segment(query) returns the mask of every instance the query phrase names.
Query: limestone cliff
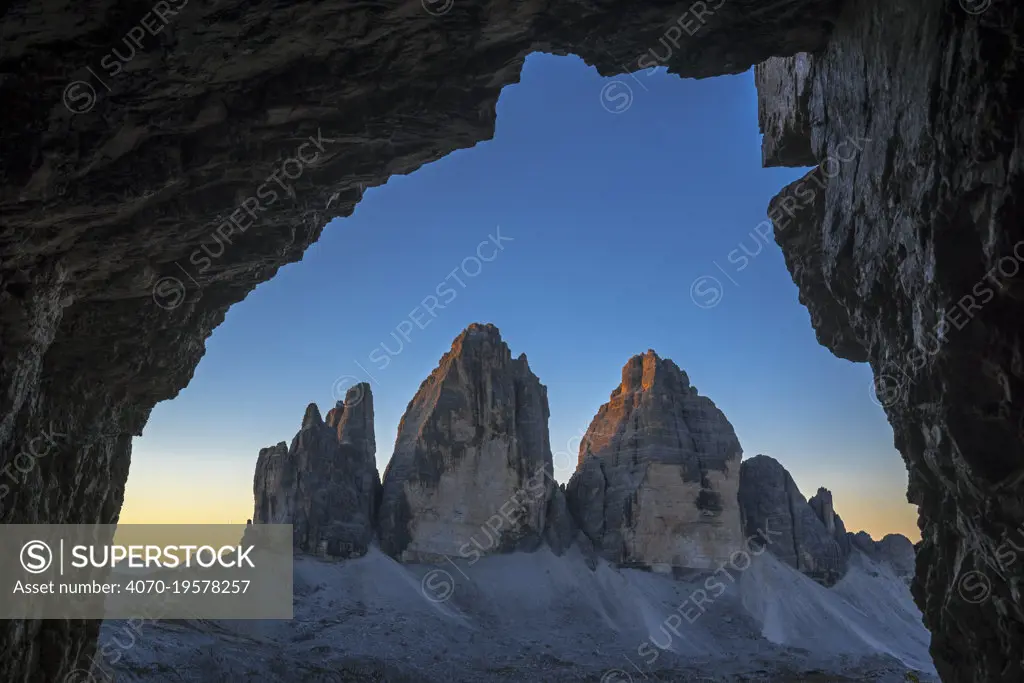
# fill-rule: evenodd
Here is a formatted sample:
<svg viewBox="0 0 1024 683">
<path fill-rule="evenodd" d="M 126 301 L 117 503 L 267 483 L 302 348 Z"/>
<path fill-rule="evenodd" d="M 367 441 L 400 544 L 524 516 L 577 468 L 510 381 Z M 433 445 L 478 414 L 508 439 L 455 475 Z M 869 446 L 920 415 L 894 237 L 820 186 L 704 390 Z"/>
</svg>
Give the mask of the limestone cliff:
<svg viewBox="0 0 1024 683">
<path fill-rule="evenodd" d="M 622 369 L 622 380 L 606 404 L 602 405 L 581 442 L 578 468 L 567 487 L 569 509 L 601 555 L 610 561 L 658 568 L 677 567 L 705 568 L 724 561 L 743 544 L 737 496 L 741 447 L 730 423 L 710 399 L 698 394 L 686 375 L 672 361 L 659 358 L 653 349 L 630 359 Z"/>
<path fill-rule="evenodd" d="M 839 544 L 803 496 L 789 472 L 776 460 L 765 455 L 758 455 L 744 461 L 740 468 L 738 497 L 745 533 L 749 536 L 757 535 L 758 529 L 782 533 L 773 540 L 770 550 L 779 559 L 827 585 L 834 583 L 845 571 L 846 557 Z"/>
<path fill-rule="evenodd" d="M 552 475 L 552 458 L 549 440 L 547 390 L 530 370 L 525 354 L 514 359 L 496 327 L 489 324 L 472 324 L 455 339 L 451 348 L 411 400 L 400 423 L 394 453 L 385 471 L 379 521 L 381 548 L 402 561 L 439 561 L 446 557 L 474 559 L 487 553 L 535 549 L 544 540 L 550 509 L 557 514 L 561 504 Z M 548 534 L 553 539 L 562 538 L 565 532 L 554 528 Z"/>
<path fill-rule="evenodd" d="M 373 397 L 368 384 L 360 384 L 348 390 L 345 401 L 340 401 L 328 414 L 328 422 L 324 423 L 316 404 L 307 407 L 300 430 L 288 448 L 284 442 L 260 451 L 254 477 L 254 504 L 253 523 L 292 523 L 295 548 L 306 553 L 342 557 L 364 554 L 373 538 L 373 522 L 381 482 L 376 468 L 373 426 Z"/>
</svg>

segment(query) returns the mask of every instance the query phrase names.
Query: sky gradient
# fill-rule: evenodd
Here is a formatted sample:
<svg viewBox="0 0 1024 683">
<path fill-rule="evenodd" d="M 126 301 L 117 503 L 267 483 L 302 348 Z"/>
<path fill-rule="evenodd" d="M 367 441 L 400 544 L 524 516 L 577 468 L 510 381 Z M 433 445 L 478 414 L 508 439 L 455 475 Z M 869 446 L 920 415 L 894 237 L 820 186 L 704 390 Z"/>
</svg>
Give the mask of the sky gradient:
<svg viewBox="0 0 1024 683">
<path fill-rule="evenodd" d="M 326 412 L 349 384 L 369 381 L 374 392 L 378 467 L 383 473 L 406 405 L 459 332 L 472 322 L 492 322 L 516 355 L 526 352 L 533 371 L 548 388 L 556 478 L 566 482 L 575 467 L 580 436 L 619 382 L 621 367 L 631 356 L 652 348 L 687 371 L 692 383 L 728 416 L 748 458 L 762 452 L 783 462 L 806 497 L 826 485 L 850 531 L 864 529 L 876 538 L 897 531 L 917 542 L 916 508 L 905 502 L 907 476 L 883 411 L 872 396 L 870 368 L 836 358 L 818 344 L 778 247 L 763 228 L 768 200 L 784 185 L 803 175 L 804 169 L 762 169 L 753 74 L 685 81 L 661 71 L 604 79 L 579 59 L 536 54 L 529 57 L 520 83 L 506 88 L 500 97 L 495 138 L 367 191 L 352 217 L 332 222 L 299 263 L 287 266 L 234 307 L 211 337 L 191 384 L 174 399 L 158 405 L 134 449 L 122 523 L 243 523 L 252 513 L 252 477 L 259 449 L 294 437 L 309 401 Z"/>
</svg>

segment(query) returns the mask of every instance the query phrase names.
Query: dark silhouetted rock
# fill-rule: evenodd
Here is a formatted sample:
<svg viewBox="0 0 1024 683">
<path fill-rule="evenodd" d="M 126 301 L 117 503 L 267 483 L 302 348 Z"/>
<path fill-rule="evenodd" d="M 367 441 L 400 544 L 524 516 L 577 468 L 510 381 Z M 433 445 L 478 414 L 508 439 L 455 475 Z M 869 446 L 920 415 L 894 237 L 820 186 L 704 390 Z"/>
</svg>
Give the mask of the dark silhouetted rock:
<svg viewBox="0 0 1024 683">
<path fill-rule="evenodd" d="M 549 500 L 546 516 L 544 539 L 548 546 L 557 554 L 563 554 L 573 542 L 577 528 L 567 506 L 567 502 L 564 485 L 559 485 L 552 488 L 552 494 Z"/>
<path fill-rule="evenodd" d="M 367 187 L 492 137 L 500 89 L 519 80 L 525 57 L 536 50 L 578 55 L 604 75 L 635 71 L 672 29 L 698 24 L 693 2 L 512 3 L 495 0 L 449 3 L 440 18 L 411 3 L 268 2 L 237 9 L 190 1 L 116 78 L 85 72 L 140 16 L 59 0 L 47 3 L 17 2 L 6 8 L 0 87 L 2 137 L 0 216 L 0 467 L 6 467 L 59 416 L 67 438 L 23 479 L 9 481 L 0 523 L 115 523 L 122 506 L 134 435 L 140 435 L 154 406 L 185 388 L 226 310 L 288 263 L 297 262 L 331 218 L 350 215 Z M 1021 438 L 1022 279 L 1013 273 L 1024 234 L 1019 93 L 1024 89 L 1020 57 L 1024 9 L 1019 2 L 868 0 L 861 2 L 728 0 L 670 51 L 663 64 L 685 78 L 737 74 L 768 58 L 813 53 L 806 79 L 791 67 L 797 92 L 782 98 L 786 77 L 759 70 L 760 108 L 807 106 L 808 113 L 760 117 L 769 136 L 782 129 L 792 142 L 805 120 L 817 175 L 785 187 L 769 208 L 780 246 L 819 340 L 841 358 L 868 363 L 887 389 L 886 412 L 909 473 L 908 499 L 920 507 L 921 544 L 913 593 L 934 636 L 932 651 L 942 677 L 964 683 L 1024 680 L 1024 606 L 1016 576 L 1002 570 L 999 545 L 1024 524 L 1024 442 Z M 58 681 L 91 663 L 99 620 L 11 620 L 0 624 L 0 681 Z M 324 148 L 282 190 L 268 178 L 310 138 Z M 976 570 L 991 580 L 991 595 L 980 605 L 954 598 L 963 577 Z M 239 203 L 263 187 L 276 192 L 251 225 Z"/>
<path fill-rule="evenodd" d="M 578 524 L 604 558 L 617 563 L 658 568 L 673 567 L 706 568 L 725 560 L 743 544 L 737 497 L 741 448 L 731 424 L 709 398 L 699 395 L 686 376 L 671 360 L 661 360 L 653 350 L 631 358 L 622 369 L 622 380 L 607 403 L 600 408 L 581 443 L 578 468 L 566 489 L 569 507 Z"/>
<path fill-rule="evenodd" d="M 409 404 L 399 426 L 394 454 L 385 472 L 379 523 L 382 550 L 404 561 L 437 561 L 447 557 L 477 558 L 487 553 L 536 549 L 544 540 L 549 509 L 560 515 L 560 493 L 556 495 L 549 438 L 547 391 L 529 367 L 525 354 L 513 359 L 496 326 L 473 323 L 458 336 Z M 560 516 L 548 537 L 562 542 L 565 518 Z"/>
<path fill-rule="evenodd" d="M 303 552 L 334 557 L 348 557 L 364 554 L 373 538 L 373 522 L 379 495 L 380 481 L 375 462 L 372 394 L 367 383 L 350 388 L 344 400 L 328 413 L 328 423 L 323 421 L 315 403 L 307 407 L 300 430 L 288 449 L 283 442 L 260 451 L 254 478 L 254 524 L 289 523 L 293 525 L 295 548 Z"/>
<path fill-rule="evenodd" d="M 901 534 L 888 534 L 879 541 L 875 541 L 871 536 L 863 531 L 849 535 L 852 547 L 862 552 L 873 560 L 888 564 L 896 574 L 909 582 L 913 578 L 915 571 L 915 551 L 914 544 L 906 537 Z"/>
<path fill-rule="evenodd" d="M 882 406 L 909 472 L 907 500 L 918 506 L 921 537 L 911 591 L 933 636 L 930 650 L 942 680 L 969 683 L 1024 680 L 1024 606 L 1019 573 L 1005 571 L 999 558 L 1001 541 L 1024 527 L 1024 373 L 1023 359 L 1024 279 L 1019 271 L 1024 258 L 1024 155 L 1019 94 L 1024 87 L 1020 45 L 1024 31 L 1024 4 L 1010 0 L 915 2 L 846 2 L 826 48 L 813 54 L 802 78 L 797 56 L 781 58 L 790 64 L 756 71 L 757 89 L 772 93 L 791 88 L 787 96 L 758 98 L 766 150 L 811 148 L 812 162 L 802 155 L 796 165 L 816 168 L 783 189 L 770 203 L 768 216 L 818 340 L 841 359 L 871 363 L 876 385 L 872 398 Z M 977 575 L 988 581 L 983 601 L 962 599 L 963 584 L 977 585 Z"/>
<path fill-rule="evenodd" d="M 743 520 L 744 531 L 748 536 L 780 533 L 769 538 L 773 539 L 769 550 L 782 561 L 827 585 L 834 583 L 845 571 L 846 559 L 839 544 L 803 496 L 789 473 L 778 461 L 765 455 L 758 455 L 743 462 L 740 470 L 738 498 Z"/>
<path fill-rule="evenodd" d="M 755 78 L 757 86 L 759 127 L 764 135 L 762 141 L 762 165 L 766 167 L 781 166 L 813 166 L 817 161 L 812 151 L 810 137 L 811 126 L 808 99 L 811 94 L 811 76 L 812 55 L 804 52 L 787 58 L 771 58 L 755 66 Z"/>
<path fill-rule="evenodd" d="M 814 496 L 809 499 L 808 503 L 822 522 L 828 532 L 838 544 L 841 557 L 845 558 L 850 554 L 851 544 L 843 519 L 835 512 L 832 494 L 828 489 L 821 487 Z"/>
</svg>

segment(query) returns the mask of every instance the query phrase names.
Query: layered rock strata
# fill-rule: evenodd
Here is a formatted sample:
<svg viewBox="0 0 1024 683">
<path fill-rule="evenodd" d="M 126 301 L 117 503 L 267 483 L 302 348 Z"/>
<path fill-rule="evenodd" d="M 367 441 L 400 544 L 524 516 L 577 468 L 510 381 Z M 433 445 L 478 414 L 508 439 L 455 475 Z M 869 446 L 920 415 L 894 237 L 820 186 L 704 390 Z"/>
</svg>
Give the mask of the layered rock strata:
<svg viewBox="0 0 1024 683">
<path fill-rule="evenodd" d="M 368 384 L 360 384 L 348 390 L 345 401 L 339 401 L 324 423 L 316 404 L 310 404 L 306 410 L 301 427 L 288 448 L 284 442 L 260 451 L 254 477 L 254 503 L 253 523 L 258 524 L 280 523 L 293 525 L 294 547 L 302 552 L 333 557 L 349 557 L 365 554 L 374 534 L 373 524 L 380 491 L 380 481 L 375 460 L 375 443 L 373 429 L 373 396 Z"/>
<path fill-rule="evenodd" d="M 741 447 L 730 423 L 709 398 L 700 395 L 676 364 L 651 350 L 630 359 L 622 369 L 622 380 L 606 404 L 602 405 L 581 442 L 578 468 L 566 488 L 571 512 L 600 555 L 615 563 L 665 569 L 673 567 L 706 568 L 727 560 L 733 551 L 740 549 L 743 542 L 737 496 Z"/>
<path fill-rule="evenodd" d="M 560 545 L 570 536 L 561 490 L 554 482 L 548 427 L 549 412 L 546 389 L 530 370 L 525 353 L 514 359 L 496 327 L 489 324 L 473 324 L 461 333 L 410 402 L 400 424 L 394 452 L 383 477 L 383 494 L 378 518 L 381 548 L 400 560 L 431 562 L 458 557 L 474 560 L 485 554 L 537 548 L 547 536 Z"/>
<path fill-rule="evenodd" d="M 1003 543 L 1024 528 L 1024 337 L 1019 320 L 1024 319 L 1024 210 L 1019 199 L 1024 191 L 1023 118 L 1019 93 L 1024 92 L 1024 6 L 1008 1 L 872 2 L 846 3 L 827 47 L 799 66 L 795 58 L 775 59 L 756 75 L 759 90 L 790 78 L 792 96 L 784 100 L 807 109 L 791 116 L 774 110 L 776 99 L 761 100 L 762 121 L 810 121 L 810 126 L 765 127 L 764 134 L 780 143 L 803 134 L 811 149 L 797 164 L 817 166 L 809 175 L 785 188 L 768 207 L 777 239 L 819 341 L 842 359 L 870 363 L 875 375 L 877 400 L 885 410 L 909 472 L 908 500 L 919 506 L 921 535 L 912 591 L 933 636 L 931 654 L 944 681 L 982 683 L 1024 680 L 1024 599 L 1019 563 L 1009 568 L 999 555 Z"/>
</svg>

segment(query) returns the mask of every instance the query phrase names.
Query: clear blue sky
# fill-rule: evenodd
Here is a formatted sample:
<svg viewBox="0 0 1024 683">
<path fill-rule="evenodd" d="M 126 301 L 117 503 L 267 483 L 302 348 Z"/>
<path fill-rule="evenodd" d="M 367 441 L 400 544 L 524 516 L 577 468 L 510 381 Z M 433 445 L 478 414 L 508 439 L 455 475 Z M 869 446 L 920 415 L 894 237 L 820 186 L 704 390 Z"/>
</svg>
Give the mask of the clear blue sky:
<svg viewBox="0 0 1024 683">
<path fill-rule="evenodd" d="M 157 406 L 142 438 L 136 439 L 123 521 L 240 521 L 251 515 L 253 470 L 259 448 L 293 438 L 309 401 L 326 411 L 334 404 L 333 387 L 340 376 L 371 382 L 375 396 L 378 467 L 385 469 L 404 408 L 456 335 L 471 322 L 493 322 L 515 354 L 526 352 L 533 370 L 548 388 L 557 475 L 564 482 L 574 468 L 579 435 L 619 381 L 621 367 L 630 356 L 652 348 L 687 371 L 693 384 L 726 412 L 748 457 L 764 452 L 782 461 L 808 496 L 820 485 L 830 487 L 849 526 L 876 534 L 899 530 L 917 540 L 916 511 L 905 502 L 906 474 L 882 410 L 872 401 L 870 369 L 835 358 L 818 344 L 776 244 L 756 234 L 770 198 L 803 169 L 762 169 L 753 73 L 707 80 L 682 80 L 663 71 L 604 79 L 577 58 L 535 54 L 528 59 L 521 83 L 506 88 L 500 97 L 495 138 L 369 190 L 351 218 L 332 222 L 300 262 L 286 267 L 233 308 L 211 338 L 191 384 L 175 399 Z M 408 339 L 382 370 L 380 344 L 398 349 L 393 332 L 445 279 L 456 295 L 444 292 L 435 316 L 416 314 L 425 328 L 405 323 Z M 449 277 L 498 227 L 509 240 L 490 262 L 473 263 Z M 710 309 L 694 304 L 690 286 L 700 276 L 714 276 L 721 285 L 719 302 Z M 742 270 L 729 255 L 742 246 L 755 255 Z M 700 304 L 714 301 L 707 279 L 696 290 Z"/>
</svg>

